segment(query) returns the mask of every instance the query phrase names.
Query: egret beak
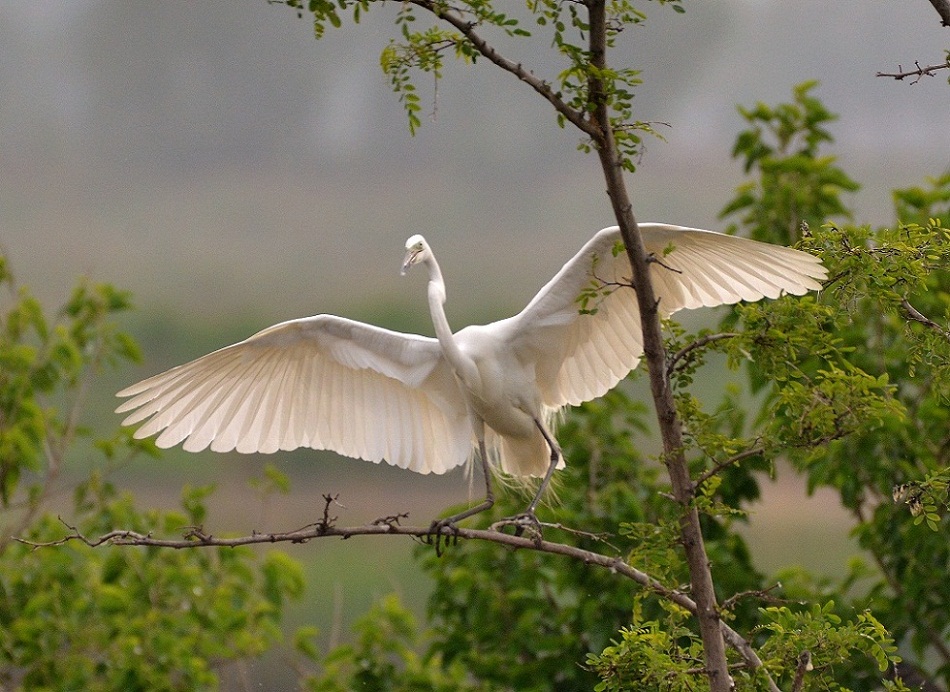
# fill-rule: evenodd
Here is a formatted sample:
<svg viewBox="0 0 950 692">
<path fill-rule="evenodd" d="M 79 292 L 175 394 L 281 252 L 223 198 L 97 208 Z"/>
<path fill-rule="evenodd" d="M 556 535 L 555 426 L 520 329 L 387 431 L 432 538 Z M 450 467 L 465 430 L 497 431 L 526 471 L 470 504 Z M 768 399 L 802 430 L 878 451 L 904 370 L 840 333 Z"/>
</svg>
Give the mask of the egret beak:
<svg viewBox="0 0 950 692">
<path fill-rule="evenodd" d="M 420 249 L 416 248 L 413 248 L 408 250 L 401 268 L 400 274 L 405 277 L 410 267 L 415 261 L 416 256 L 420 253 Z"/>
</svg>

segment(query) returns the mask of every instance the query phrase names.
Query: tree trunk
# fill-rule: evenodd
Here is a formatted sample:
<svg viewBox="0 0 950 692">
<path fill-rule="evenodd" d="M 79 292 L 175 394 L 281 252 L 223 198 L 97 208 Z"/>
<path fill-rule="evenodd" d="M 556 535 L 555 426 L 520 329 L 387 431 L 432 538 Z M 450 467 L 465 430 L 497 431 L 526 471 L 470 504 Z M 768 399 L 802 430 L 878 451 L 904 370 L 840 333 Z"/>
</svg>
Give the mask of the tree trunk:
<svg viewBox="0 0 950 692">
<path fill-rule="evenodd" d="M 682 430 L 666 371 L 666 353 L 663 341 L 657 301 L 649 276 L 650 259 L 646 254 L 623 177 L 622 162 L 611 127 L 606 95 L 601 80 L 593 77 L 589 80 L 590 98 L 595 107 L 592 117 L 600 132 L 596 144 L 610 199 L 632 268 L 632 280 L 637 296 L 641 319 L 645 360 L 648 366 L 651 391 L 654 402 L 664 449 L 664 461 L 668 470 L 675 500 L 682 506 L 680 532 L 689 568 L 692 594 L 697 606 L 697 615 L 704 648 L 705 667 L 712 692 L 730 692 L 734 687 L 728 668 L 713 580 L 702 536 L 699 515 L 694 505 L 695 487 L 690 476 L 682 444 Z M 604 1 L 589 2 L 591 63 L 596 68 L 606 67 L 606 21 Z"/>
</svg>

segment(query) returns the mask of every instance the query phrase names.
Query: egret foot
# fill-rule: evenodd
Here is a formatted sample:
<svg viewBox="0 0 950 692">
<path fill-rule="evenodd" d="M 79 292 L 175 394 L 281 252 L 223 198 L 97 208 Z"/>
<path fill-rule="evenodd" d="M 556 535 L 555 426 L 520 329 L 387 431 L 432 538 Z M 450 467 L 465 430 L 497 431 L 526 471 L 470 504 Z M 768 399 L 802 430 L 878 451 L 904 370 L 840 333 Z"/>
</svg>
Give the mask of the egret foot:
<svg viewBox="0 0 950 692">
<path fill-rule="evenodd" d="M 489 487 L 489 496 L 480 504 L 463 511 L 444 518 L 433 521 L 426 539 L 427 543 L 434 544 L 437 556 L 442 557 L 443 545 L 449 546 L 450 540 L 453 545 L 458 543 L 459 529 L 456 524 L 464 519 L 489 509 L 494 505 L 493 495 Z M 444 545 L 442 542 L 443 535 L 446 539 Z"/>
<path fill-rule="evenodd" d="M 523 513 L 497 521 L 490 526 L 491 530 L 500 531 L 507 526 L 515 526 L 514 536 L 520 536 L 527 534 L 527 537 L 532 539 L 536 544 L 540 545 L 543 536 L 541 523 L 537 518 L 533 509 Z"/>
<path fill-rule="evenodd" d="M 442 519 L 433 521 L 430 527 L 429 532 L 423 540 L 428 544 L 434 545 L 435 550 L 437 557 L 441 557 L 444 551 L 444 547 L 450 545 L 456 545 L 458 541 L 459 530 L 455 522 L 457 517 L 453 516 Z"/>
</svg>

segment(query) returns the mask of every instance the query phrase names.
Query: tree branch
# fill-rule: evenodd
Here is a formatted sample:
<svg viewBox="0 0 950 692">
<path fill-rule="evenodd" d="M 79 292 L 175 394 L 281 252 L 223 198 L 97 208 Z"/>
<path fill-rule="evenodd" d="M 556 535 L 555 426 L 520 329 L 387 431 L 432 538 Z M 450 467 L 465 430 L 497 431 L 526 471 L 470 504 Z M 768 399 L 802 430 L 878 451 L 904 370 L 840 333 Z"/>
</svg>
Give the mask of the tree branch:
<svg viewBox="0 0 950 692">
<path fill-rule="evenodd" d="M 806 672 L 813 670 L 812 659 L 810 651 L 805 650 L 798 656 L 795 676 L 792 688 L 792 692 L 801 692 L 804 685 Z"/>
<path fill-rule="evenodd" d="M 699 476 L 695 482 L 697 486 L 701 485 L 724 469 L 748 458 L 760 455 L 765 451 L 764 445 L 759 444 L 737 453 L 730 457 L 716 464 Z"/>
<path fill-rule="evenodd" d="M 929 0 L 941 18 L 941 26 L 950 27 L 950 0 Z"/>
<path fill-rule="evenodd" d="M 406 536 L 426 542 L 433 540 L 431 527 L 402 526 L 399 521 L 408 515 L 403 514 L 385 517 L 366 525 L 343 527 L 335 525 L 336 518 L 329 515 L 330 504 L 336 500 L 336 496 L 324 495 L 326 503 L 322 519 L 295 530 L 279 532 L 256 532 L 246 536 L 225 538 L 217 537 L 200 527 L 185 527 L 181 539 L 159 538 L 147 533 L 118 529 L 93 537 L 86 537 L 75 527 L 60 519 L 69 532 L 62 539 L 40 542 L 14 537 L 15 541 L 36 549 L 59 546 L 77 541 L 93 549 L 108 544 L 118 546 L 143 546 L 176 549 L 191 549 L 216 547 L 231 548 L 243 546 L 286 542 L 300 544 L 323 538 L 348 539 L 357 536 Z M 565 544 L 536 538 L 509 534 L 494 530 L 442 527 L 440 538 L 453 541 L 458 539 L 487 541 L 515 549 L 523 549 L 563 556 L 586 564 L 601 567 L 630 580 L 696 615 L 697 603 L 680 590 L 668 587 L 650 575 L 632 566 L 619 556 L 611 556 Z M 720 619 L 719 624 L 723 637 L 741 656 L 749 668 L 759 670 L 764 665 L 749 642 Z M 772 692 L 779 692 L 763 668 Z M 556 525 L 547 528 L 563 528 Z M 586 533 L 589 537 L 600 538 Z"/>
<path fill-rule="evenodd" d="M 901 302 L 901 306 L 910 319 L 924 325 L 928 328 L 937 332 L 946 338 L 950 340 L 950 333 L 939 324 L 921 313 L 904 297 Z"/>
<path fill-rule="evenodd" d="M 677 362 L 690 354 L 694 351 L 711 343 L 739 336 L 739 333 L 725 332 L 724 333 L 710 334 L 697 339 L 681 349 L 670 357 L 666 367 L 668 377 L 675 371 Z"/>
<path fill-rule="evenodd" d="M 649 262 L 623 176 L 623 162 L 616 142 L 610 117 L 606 86 L 600 75 L 607 74 L 607 22 L 605 0 L 588 0 L 590 72 L 588 87 L 593 122 L 597 128 L 597 135 L 593 137 L 607 185 L 607 190 L 632 268 L 632 277 L 640 312 L 644 356 L 647 363 L 651 390 L 664 449 L 663 459 L 669 473 L 675 501 L 681 506 L 680 533 L 690 574 L 690 584 L 697 604 L 695 613 L 704 649 L 705 666 L 711 692 L 729 692 L 735 688 L 726 657 L 722 626 L 708 557 L 705 548 L 698 512 L 694 504 L 695 488 L 684 452 L 681 422 L 677 413 L 666 365 L 666 352 L 663 340 L 657 301 L 650 277 Z"/>
<path fill-rule="evenodd" d="M 936 76 L 933 74 L 942 69 L 950 69 L 950 58 L 947 61 L 941 64 L 930 65 L 926 67 L 921 67 L 919 62 L 915 60 L 916 69 L 908 71 L 904 71 L 901 65 L 898 66 L 898 71 L 890 73 L 886 72 L 877 72 L 876 77 L 890 77 L 900 81 L 908 77 L 916 77 L 910 84 L 916 84 L 919 80 L 925 76 Z"/>
<path fill-rule="evenodd" d="M 468 20 L 435 0 L 409 0 L 412 4 L 430 12 L 438 18 L 448 23 L 462 34 L 480 54 L 500 68 L 528 85 L 544 98 L 569 122 L 588 135 L 594 137 L 597 132 L 595 127 L 584 118 L 584 114 L 568 106 L 550 86 L 547 82 L 523 67 L 521 63 L 517 63 L 502 55 L 474 30 L 478 24 Z"/>
</svg>

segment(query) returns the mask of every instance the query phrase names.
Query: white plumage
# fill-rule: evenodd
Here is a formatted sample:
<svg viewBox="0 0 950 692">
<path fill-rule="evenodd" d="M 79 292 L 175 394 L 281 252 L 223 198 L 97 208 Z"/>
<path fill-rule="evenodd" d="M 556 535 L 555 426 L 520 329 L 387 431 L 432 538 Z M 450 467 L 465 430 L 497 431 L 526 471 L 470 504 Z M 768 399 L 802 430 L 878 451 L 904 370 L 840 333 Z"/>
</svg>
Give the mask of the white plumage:
<svg viewBox="0 0 950 692">
<path fill-rule="evenodd" d="M 271 452 L 306 447 L 332 450 L 347 456 L 388 463 L 420 473 L 443 473 L 469 460 L 474 448 L 489 449 L 502 470 L 510 474 L 542 476 L 561 461 L 555 444 L 545 442 L 545 424 L 553 411 L 603 395 L 637 366 L 643 352 L 639 313 L 634 292 L 628 286 L 631 269 L 625 253 L 614 251 L 621 240 L 617 226 L 601 230 L 551 279 L 519 315 L 486 325 L 467 327 L 452 335 L 444 314 L 445 286 L 430 247 L 420 235 L 409 238 L 404 269 L 421 262 L 429 268 L 429 304 L 438 339 L 404 334 L 330 315 L 321 315 L 279 323 L 237 343 L 123 389 L 117 396 L 130 397 L 116 412 L 131 412 L 124 425 L 144 424 L 134 433 L 137 438 L 158 434 L 159 448 L 182 443 L 187 451 Z M 659 224 L 639 224 L 646 250 L 661 261 L 651 264 L 651 279 L 664 316 L 685 308 L 707 307 L 817 290 L 827 273 L 817 258 L 796 250 L 702 230 Z M 595 281 L 605 289 L 589 306 L 595 313 L 581 314 L 578 298 Z"/>
</svg>

